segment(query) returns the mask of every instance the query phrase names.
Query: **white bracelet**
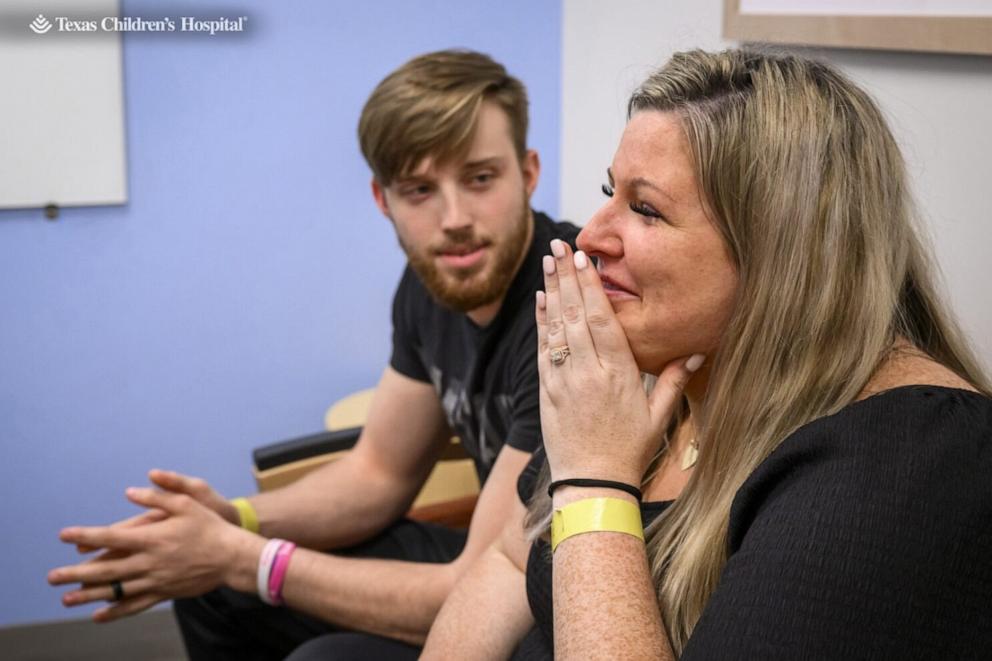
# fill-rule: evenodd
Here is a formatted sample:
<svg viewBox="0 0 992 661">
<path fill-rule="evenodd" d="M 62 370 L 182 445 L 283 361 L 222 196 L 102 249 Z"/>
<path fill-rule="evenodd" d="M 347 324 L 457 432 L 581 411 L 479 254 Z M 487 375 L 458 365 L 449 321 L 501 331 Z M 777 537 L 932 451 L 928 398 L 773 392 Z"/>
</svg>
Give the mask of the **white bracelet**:
<svg viewBox="0 0 992 661">
<path fill-rule="evenodd" d="M 276 554 L 283 542 L 281 539 L 270 539 L 263 548 L 260 555 L 257 573 L 257 592 L 260 599 L 265 603 L 274 606 L 278 604 L 270 597 L 268 585 L 272 567 Z"/>
</svg>

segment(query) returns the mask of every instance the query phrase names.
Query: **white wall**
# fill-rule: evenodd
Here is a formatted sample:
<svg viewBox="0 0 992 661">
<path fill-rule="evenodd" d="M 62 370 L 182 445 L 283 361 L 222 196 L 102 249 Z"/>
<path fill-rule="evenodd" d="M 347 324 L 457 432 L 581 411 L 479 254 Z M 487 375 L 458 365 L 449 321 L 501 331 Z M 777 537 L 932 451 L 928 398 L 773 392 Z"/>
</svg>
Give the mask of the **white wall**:
<svg viewBox="0 0 992 661">
<path fill-rule="evenodd" d="M 992 368 L 992 265 L 987 258 L 992 244 L 992 129 L 988 126 L 992 104 L 992 57 L 839 50 L 822 50 L 809 52 L 838 66 L 873 94 L 885 111 L 907 159 L 917 197 L 927 222 L 952 304 L 986 366 Z M 734 44 L 721 40 L 722 0 L 619 0 L 607 6 L 596 0 L 565 0 L 563 17 L 562 172 L 560 209 L 562 216 L 582 224 L 603 201 L 599 189 L 623 127 L 626 98 L 651 67 L 663 63 L 671 53 L 688 48 L 716 49 Z"/>
</svg>

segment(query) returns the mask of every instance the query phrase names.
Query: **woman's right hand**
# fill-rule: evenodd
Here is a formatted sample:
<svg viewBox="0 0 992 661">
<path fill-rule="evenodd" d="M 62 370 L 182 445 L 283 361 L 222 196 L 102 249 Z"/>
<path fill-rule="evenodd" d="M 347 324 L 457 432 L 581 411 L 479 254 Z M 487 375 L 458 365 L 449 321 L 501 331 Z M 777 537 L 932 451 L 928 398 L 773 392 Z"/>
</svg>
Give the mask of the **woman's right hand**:
<svg viewBox="0 0 992 661">
<path fill-rule="evenodd" d="M 573 253 L 566 243 L 552 240 L 553 257 L 544 257 L 545 292 L 538 292 L 536 311 L 542 433 L 553 480 L 579 477 L 614 480 L 638 486 L 692 374 L 702 364 L 703 355 L 680 358 L 665 366 L 650 396 L 644 392 L 640 374 L 625 335 L 595 269 L 584 252 Z M 552 363 L 551 352 L 566 346 L 569 352 L 563 362 Z"/>
</svg>

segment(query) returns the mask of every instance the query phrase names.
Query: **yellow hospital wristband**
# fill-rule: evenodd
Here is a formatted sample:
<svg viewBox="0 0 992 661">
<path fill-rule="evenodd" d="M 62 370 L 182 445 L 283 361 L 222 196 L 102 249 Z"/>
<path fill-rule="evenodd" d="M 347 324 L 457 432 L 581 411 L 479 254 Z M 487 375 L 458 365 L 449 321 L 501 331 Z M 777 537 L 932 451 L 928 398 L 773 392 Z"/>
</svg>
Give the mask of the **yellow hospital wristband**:
<svg viewBox="0 0 992 661">
<path fill-rule="evenodd" d="M 259 523 L 257 513 L 253 505 L 244 497 L 232 499 L 230 502 L 238 511 L 241 527 L 255 534 L 259 534 Z"/>
<path fill-rule="evenodd" d="M 569 504 L 553 512 L 551 527 L 551 543 L 553 552 L 563 540 L 575 535 L 591 532 L 603 531 L 624 533 L 643 540 L 644 538 L 639 505 L 629 501 L 615 498 L 600 497 L 580 500 Z"/>
</svg>

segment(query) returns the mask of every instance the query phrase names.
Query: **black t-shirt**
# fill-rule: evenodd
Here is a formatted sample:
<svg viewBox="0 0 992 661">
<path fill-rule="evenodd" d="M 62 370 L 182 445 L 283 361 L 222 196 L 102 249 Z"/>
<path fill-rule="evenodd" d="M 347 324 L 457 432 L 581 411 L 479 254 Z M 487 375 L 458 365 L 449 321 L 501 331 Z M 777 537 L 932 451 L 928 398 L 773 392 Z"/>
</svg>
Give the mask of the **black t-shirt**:
<svg viewBox="0 0 992 661">
<path fill-rule="evenodd" d="M 728 528 L 729 561 L 681 657 L 685 661 L 705 659 L 992 659 L 992 399 L 973 392 L 932 386 L 898 387 L 849 405 L 836 414 L 813 421 L 793 433 L 754 471 L 734 497 Z M 519 658 L 551 658 L 551 556 L 534 549 L 527 565 L 527 594 L 538 625 L 521 646 Z M 526 499 L 533 490 L 537 466 L 521 475 L 518 488 Z"/>
<path fill-rule="evenodd" d="M 495 318 L 486 327 L 478 327 L 465 314 L 438 305 L 409 266 L 405 270 L 393 301 L 393 348 L 390 366 L 410 378 L 432 383 L 440 398 L 450 426 L 474 461 L 480 480 L 484 482 L 503 444 L 531 453 L 540 444 L 539 389 L 536 358 L 537 343 L 534 316 L 534 293 L 543 287 L 542 257 L 550 252 L 549 243 L 555 237 L 573 244 L 579 228 L 567 222 L 556 223 L 542 213 L 534 212 L 534 230 L 532 244 Z"/>
</svg>

